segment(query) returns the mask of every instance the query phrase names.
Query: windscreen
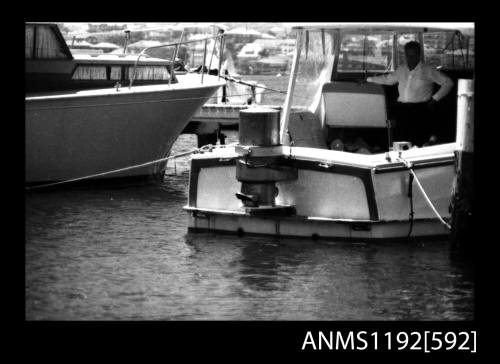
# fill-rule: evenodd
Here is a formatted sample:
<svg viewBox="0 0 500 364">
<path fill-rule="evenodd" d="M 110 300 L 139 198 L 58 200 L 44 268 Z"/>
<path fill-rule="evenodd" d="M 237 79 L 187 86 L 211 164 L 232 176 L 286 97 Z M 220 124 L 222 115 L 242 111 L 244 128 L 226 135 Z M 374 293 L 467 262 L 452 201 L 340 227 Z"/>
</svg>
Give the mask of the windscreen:
<svg viewBox="0 0 500 364">
<path fill-rule="evenodd" d="M 459 70 L 474 69 L 474 35 L 466 36 L 456 32 L 431 32 L 424 34 L 424 43 L 425 59 L 427 63 L 442 69 L 453 70 Z"/>
<path fill-rule="evenodd" d="M 372 33 L 368 31 L 362 34 L 358 33 L 346 33 L 342 34 L 342 41 L 340 47 L 338 67 L 338 72 L 344 73 L 355 72 L 381 72 L 393 70 L 391 62 L 392 58 L 393 40 L 391 34 L 387 33 Z"/>
<path fill-rule="evenodd" d="M 333 39 L 332 34 L 326 31 L 319 30 L 315 31 L 304 31 L 304 40 L 301 51 L 298 70 L 295 87 L 291 104 L 293 108 L 307 109 L 312 108 L 318 99 L 321 92 L 321 86 L 330 80 L 333 64 Z"/>
</svg>

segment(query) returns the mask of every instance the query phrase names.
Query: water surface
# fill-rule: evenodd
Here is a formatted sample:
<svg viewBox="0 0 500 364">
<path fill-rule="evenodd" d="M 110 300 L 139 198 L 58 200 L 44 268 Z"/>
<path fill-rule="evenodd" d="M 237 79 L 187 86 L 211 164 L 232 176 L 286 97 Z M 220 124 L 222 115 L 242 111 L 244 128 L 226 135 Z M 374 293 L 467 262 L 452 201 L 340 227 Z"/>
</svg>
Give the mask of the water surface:
<svg viewBox="0 0 500 364">
<path fill-rule="evenodd" d="M 31 320 L 470 320 L 474 318 L 474 280 L 470 270 L 450 259 L 448 242 L 384 243 L 361 243 L 256 237 L 241 237 L 211 233 L 187 233 L 187 216 L 182 207 L 187 203 L 189 160 L 185 158 L 169 164 L 164 182 L 155 184 L 135 184 L 95 187 L 70 187 L 47 191 L 27 192 L 25 196 L 25 267 L 26 319 Z M 182 135 L 175 145 L 172 154 L 192 149 L 197 144 L 194 135 Z M 229 132 L 228 143 L 237 137 Z"/>
</svg>

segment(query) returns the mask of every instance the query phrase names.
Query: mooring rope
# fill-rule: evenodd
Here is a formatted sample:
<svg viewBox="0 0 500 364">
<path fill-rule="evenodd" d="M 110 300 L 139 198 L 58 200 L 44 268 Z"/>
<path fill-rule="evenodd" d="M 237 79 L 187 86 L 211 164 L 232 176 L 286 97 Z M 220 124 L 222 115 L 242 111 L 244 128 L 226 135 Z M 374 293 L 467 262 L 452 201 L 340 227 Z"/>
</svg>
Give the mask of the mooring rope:
<svg viewBox="0 0 500 364">
<path fill-rule="evenodd" d="M 240 80 L 235 79 L 234 77 L 221 75 L 219 76 L 227 81 L 228 81 L 241 84 L 252 87 L 259 88 L 266 90 L 272 91 L 274 93 L 279 93 L 286 94 L 286 91 L 270 88 L 261 84 L 256 84 L 250 83 Z"/>
<path fill-rule="evenodd" d="M 439 213 L 430 199 L 425 191 L 418 178 L 413 169 L 413 165 L 408 161 L 401 157 L 398 157 L 397 160 L 401 161 L 409 170 L 414 179 L 414 180 L 421 191 L 426 201 L 431 209 L 440 221 L 447 229 L 451 230 L 451 226 L 447 223 Z"/>
<path fill-rule="evenodd" d="M 234 144 L 224 145 L 215 145 L 210 144 L 199 148 L 196 148 L 187 152 L 182 153 L 172 156 L 165 157 L 144 163 L 113 170 L 94 174 L 71 179 L 40 185 L 28 187 L 24 189 L 29 190 L 51 187 L 59 185 L 71 183 L 75 182 L 94 178 L 125 171 L 143 167 L 154 164 L 163 162 L 172 159 L 176 159 L 197 153 L 211 152 L 215 148 L 222 148 L 235 145 Z"/>
</svg>

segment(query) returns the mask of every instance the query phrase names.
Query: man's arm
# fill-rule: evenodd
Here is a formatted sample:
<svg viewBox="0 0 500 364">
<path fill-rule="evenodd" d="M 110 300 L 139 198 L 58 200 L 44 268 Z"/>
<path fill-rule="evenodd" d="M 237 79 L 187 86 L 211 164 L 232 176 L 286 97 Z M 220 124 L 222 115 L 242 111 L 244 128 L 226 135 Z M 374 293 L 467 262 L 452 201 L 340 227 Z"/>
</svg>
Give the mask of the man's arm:
<svg viewBox="0 0 500 364">
<path fill-rule="evenodd" d="M 440 89 L 431 97 L 436 101 L 438 101 L 445 97 L 451 90 L 454 84 L 452 80 L 446 75 L 438 70 L 434 68 L 431 68 L 430 76 L 431 76 L 432 81 L 440 85 Z"/>
<path fill-rule="evenodd" d="M 365 80 L 368 82 L 385 85 L 393 85 L 398 83 L 399 82 L 398 71 L 396 71 L 385 75 L 370 77 L 369 77 Z"/>
</svg>

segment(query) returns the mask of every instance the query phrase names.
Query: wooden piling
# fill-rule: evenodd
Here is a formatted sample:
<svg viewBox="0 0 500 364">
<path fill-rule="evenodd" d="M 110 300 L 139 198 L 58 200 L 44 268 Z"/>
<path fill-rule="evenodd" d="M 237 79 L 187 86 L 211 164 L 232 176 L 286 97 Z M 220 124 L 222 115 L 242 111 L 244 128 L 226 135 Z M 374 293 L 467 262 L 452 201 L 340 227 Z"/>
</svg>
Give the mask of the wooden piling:
<svg viewBox="0 0 500 364">
<path fill-rule="evenodd" d="M 475 251 L 474 242 L 473 206 L 474 202 L 474 165 L 473 161 L 474 153 L 474 80 L 460 79 L 458 83 L 457 118 L 457 127 L 455 157 L 455 169 L 456 173 L 454 183 L 451 207 L 451 214 L 452 218 L 451 223 L 451 251 L 453 255 L 468 259 L 472 259 Z"/>
</svg>

